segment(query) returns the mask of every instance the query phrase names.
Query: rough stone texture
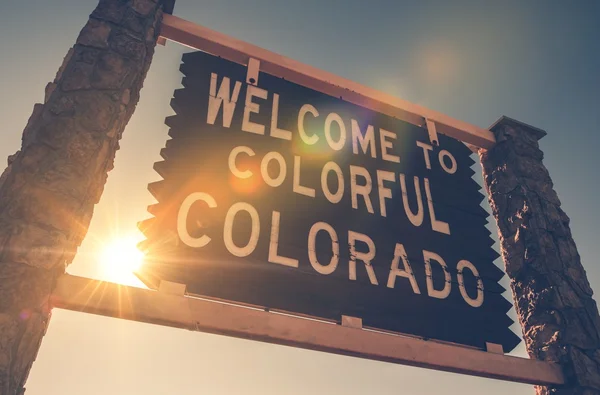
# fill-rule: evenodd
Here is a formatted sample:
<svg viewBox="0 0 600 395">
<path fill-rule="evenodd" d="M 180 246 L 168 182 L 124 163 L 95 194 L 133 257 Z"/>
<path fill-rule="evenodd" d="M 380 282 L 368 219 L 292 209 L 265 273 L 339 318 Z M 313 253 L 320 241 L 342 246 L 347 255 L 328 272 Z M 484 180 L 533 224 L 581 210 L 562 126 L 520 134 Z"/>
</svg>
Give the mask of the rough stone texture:
<svg viewBox="0 0 600 395">
<path fill-rule="evenodd" d="M 498 225 L 502 252 L 525 342 L 530 357 L 562 364 L 568 384 L 558 387 L 537 387 L 537 394 L 584 395 L 600 394 L 600 317 L 569 226 L 569 219 L 562 209 L 548 172 L 542 163 L 543 155 L 537 142 L 546 132 L 504 117 L 491 128 L 498 142 L 493 149 L 480 152 L 484 178 L 492 210 Z"/>
<path fill-rule="evenodd" d="M 95 203 L 99 201 L 108 173 L 111 169 L 120 137 L 137 104 L 144 79 L 152 59 L 165 4 L 172 8 L 172 0 L 101 0 L 78 37 L 76 44 L 68 53 L 54 81 L 46 85 L 45 104 L 36 104 L 23 134 L 21 150 L 8 158 L 8 167 L 0 177 L 0 395 L 24 394 L 24 385 L 50 318 L 49 296 L 57 279 L 72 260 L 87 231 Z"/>
</svg>

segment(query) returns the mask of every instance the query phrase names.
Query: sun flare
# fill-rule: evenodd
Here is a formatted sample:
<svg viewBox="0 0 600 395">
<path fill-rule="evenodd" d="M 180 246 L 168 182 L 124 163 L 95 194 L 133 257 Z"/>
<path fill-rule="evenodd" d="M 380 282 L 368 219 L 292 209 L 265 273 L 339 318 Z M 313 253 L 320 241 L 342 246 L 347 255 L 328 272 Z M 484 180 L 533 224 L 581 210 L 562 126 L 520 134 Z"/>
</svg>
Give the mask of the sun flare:
<svg viewBox="0 0 600 395">
<path fill-rule="evenodd" d="M 99 256 L 100 263 L 105 274 L 109 281 L 111 281 L 123 284 L 130 283 L 135 280 L 134 272 L 139 269 L 143 261 L 144 255 L 136 246 L 138 240 L 132 237 L 120 237 L 114 239 L 105 245 Z"/>
</svg>

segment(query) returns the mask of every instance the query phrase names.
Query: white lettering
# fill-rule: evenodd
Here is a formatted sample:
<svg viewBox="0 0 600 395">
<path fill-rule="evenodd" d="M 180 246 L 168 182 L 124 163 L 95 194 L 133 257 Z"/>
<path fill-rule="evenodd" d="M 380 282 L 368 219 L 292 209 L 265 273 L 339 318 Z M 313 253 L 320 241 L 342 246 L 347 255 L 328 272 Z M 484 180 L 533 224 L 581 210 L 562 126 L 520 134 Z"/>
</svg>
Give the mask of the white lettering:
<svg viewBox="0 0 600 395">
<path fill-rule="evenodd" d="M 196 192 L 187 196 L 180 207 L 177 218 L 177 230 L 180 240 L 186 245 L 193 248 L 200 248 L 206 246 L 211 240 L 210 236 L 204 235 L 197 238 L 192 237 L 188 232 L 187 227 L 187 219 L 191 206 L 198 201 L 202 201 L 206 203 L 210 209 L 218 206 L 214 198 L 209 194 L 201 192 Z"/>
<path fill-rule="evenodd" d="M 324 222 L 317 222 L 310 229 L 308 237 L 308 250 L 309 260 L 313 268 L 319 273 L 325 275 L 329 275 L 335 271 L 339 262 L 339 243 L 337 234 L 333 228 L 328 224 Z M 323 265 L 319 263 L 316 254 L 316 237 L 318 232 L 323 230 L 327 232 L 331 238 L 332 248 L 332 257 L 328 265 Z"/>
<path fill-rule="evenodd" d="M 438 158 L 441 166 L 444 170 L 445 171 L 450 174 L 454 174 L 457 170 L 457 163 L 454 157 L 451 153 L 446 150 L 441 150 L 439 153 Z M 444 160 L 444 156 L 449 158 L 451 162 L 451 166 L 449 168 L 446 164 Z"/>
<path fill-rule="evenodd" d="M 283 183 L 286 176 L 287 170 L 286 162 L 281 154 L 277 152 L 271 151 L 264 156 L 261 162 L 261 174 L 266 184 L 272 187 L 278 187 Z M 269 162 L 274 159 L 279 165 L 279 172 L 276 178 L 272 178 L 269 174 L 268 169 Z"/>
<path fill-rule="evenodd" d="M 308 136 L 304 128 L 304 118 L 307 113 L 311 114 L 315 117 L 319 116 L 319 113 L 316 108 L 309 104 L 304 104 L 301 108 L 299 112 L 298 119 L 298 131 L 301 138 L 304 143 L 308 145 L 314 145 L 320 138 L 315 134 Z"/>
<path fill-rule="evenodd" d="M 447 268 L 447 264 L 445 262 L 438 254 L 428 251 L 424 250 L 423 253 L 425 265 L 426 275 L 426 279 L 428 295 L 432 297 L 440 299 L 444 299 L 448 297 L 450 293 L 451 289 L 451 276 Z M 438 290 L 434 289 L 433 281 L 431 264 L 431 260 L 436 261 L 442 268 L 444 272 L 445 280 L 444 287 L 442 290 Z"/>
<path fill-rule="evenodd" d="M 293 192 L 315 198 L 315 189 L 307 187 L 300 185 L 300 177 L 301 161 L 301 157 L 296 155 L 294 158 L 293 186 Z"/>
<path fill-rule="evenodd" d="M 395 176 L 393 172 L 385 171 L 381 170 L 377 170 L 378 193 L 379 197 L 380 212 L 382 217 L 386 217 L 387 213 L 385 199 L 392 199 L 392 194 L 391 189 L 384 186 L 384 181 L 394 182 Z"/>
<path fill-rule="evenodd" d="M 228 160 L 228 165 L 230 170 L 233 175 L 241 179 L 245 179 L 251 177 L 253 173 L 249 169 L 242 171 L 237 168 L 235 160 L 240 153 L 244 153 L 250 156 L 254 156 L 255 152 L 250 148 L 246 146 L 238 146 L 233 149 L 230 153 Z"/>
<path fill-rule="evenodd" d="M 213 125 L 215 122 L 221 105 L 223 105 L 223 127 L 229 128 L 231 125 L 233 115 L 241 87 L 241 82 L 236 81 L 234 87 L 233 92 L 230 97 L 230 80 L 228 77 L 224 77 L 219 88 L 217 94 L 217 74 L 211 72 L 210 90 L 207 117 L 207 123 Z"/>
<path fill-rule="evenodd" d="M 406 214 L 411 223 L 415 226 L 420 226 L 423 222 L 424 215 L 422 199 L 422 195 L 421 195 L 419 178 L 416 175 L 414 178 L 414 185 L 416 193 L 417 208 L 417 212 L 418 213 L 414 214 L 411 209 L 409 203 L 407 190 L 405 176 L 404 174 L 400 173 L 399 178 L 400 178 L 401 190 L 404 208 Z"/>
<path fill-rule="evenodd" d="M 279 95 L 275 93 L 273 99 L 272 111 L 271 122 L 271 128 L 270 135 L 274 137 L 286 140 L 292 140 L 292 132 L 284 129 L 280 129 L 277 125 L 278 121 Z"/>
<path fill-rule="evenodd" d="M 387 150 L 392 149 L 393 146 L 391 141 L 388 141 L 388 139 L 395 139 L 397 138 L 396 134 L 380 128 L 380 142 L 382 153 L 382 159 L 387 161 L 396 163 L 400 163 L 400 159 L 398 156 L 390 154 Z"/>
<path fill-rule="evenodd" d="M 394 288 L 395 284 L 396 277 L 401 277 L 408 278 L 414 293 L 416 294 L 420 294 L 420 291 L 407 256 L 404 246 L 401 244 L 397 243 L 395 247 L 394 255 L 393 260 L 391 264 L 387 285 L 388 288 Z M 400 269 L 399 266 L 400 258 L 403 263 L 404 269 Z"/>
<path fill-rule="evenodd" d="M 365 263 L 365 267 L 371 284 L 378 285 L 378 282 L 373 268 L 370 262 L 374 259 L 376 252 L 375 245 L 371 238 L 366 235 L 357 232 L 349 231 L 348 234 L 350 249 L 349 276 L 350 280 L 356 280 L 356 259 L 361 260 Z M 368 252 L 357 252 L 355 246 L 357 240 L 367 244 L 368 248 Z"/>
<path fill-rule="evenodd" d="M 437 220 L 436 218 L 431 195 L 429 181 L 427 178 L 424 178 L 424 182 L 426 195 L 431 222 L 432 228 L 435 231 L 449 235 L 451 235 L 448 223 L 441 221 Z"/>
<path fill-rule="evenodd" d="M 264 135 L 265 129 L 264 125 L 255 123 L 250 121 L 250 113 L 258 113 L 260 109 L 260 105 L 251 101 L 255 96 L 262 99 L 266 99 L 269 93 L 265 90 L 252 85 L 247 85 L 247 89 L 246 96 L 244 112 L 242 124 L 242 129 L 243 131 L 257 134 Z"/>
<path fill-rule="evenodd" d="M 365 155 L 369 149 L 370 151 L 370 155 L 372 158 L 376 158 L 375 139 L 374 129 L 372 125 L 368 125 L 364 138 L 362 134 L 358 122 L 352 118 L 351 122 L 352 130 L 352 137 L 353 153 L 358 155 L 358 145 L 360 144 L 362 151 Z"/>
<path fill-rule="evenodd" d="M 325 196 L 329 202 L 336 204 L 340 202 L 343 196 L 344 188 L 344 182 L 342 170 L 335 162 L 331 161 L 326 163 L 322 170 L 321 175 L 321 186 Z M 332 194 L 327 181 L 329 171 L 333 171 L 336 173 L 338 181 L 338 188 L 336 192 Z"/>
<path fill-rule="evenodd" d="M 326 118 L 325 123 L 325 137 L 327 142 L 332 149 L 337 151 L 341 150 L 344 146 L 346 141 L 346 131 L 345 126 L 341 117 L 336 113 L 331 112 Z M 331 135 L 331 125 L 333 122 L 337 123 L 339 128 L 340 134 L 339 138 L 336 142 Z"/>
<path fill-rule="evenodd" d="M 364 167 L 350 165 L 351 181 L 351 192 L 352 206 L 354 209 L 358 209 L 358 195 L 362 195 L 364 199 L 368 212 L 372 214 L 374 213 L 373 206 L 370 199 L 369 195 L 372 189 L 372 181 L 369 173 Z M 357 185 L 357 176 L 362 176 L 365 180 L 365 185 Z"/>
<path fill-rule="evenodd" d="M 243 202 L 237 202 L 230 207 L 225 218 L 223 238 L 225 246 L 230 253 L 238 257 L 245 257 L 251 254 L 255 249 L 258 242 L 260 231 L 260 222 L 258 213 L 254 207 L 247 203 Z M 241 211 L 246 211 L 250 216 L 252 224 L 251 234 L 248 243 L 242 247 L 236 246 L 233 240 L 233 228 L 235 216 Z"/>
<path fill-rule="evenodd" d="M 416 143 L 417 146 L 422 148 L 423 150 L 425 163 L 427 169 L 431 169 L 431 165 L 430 161 L 429 152 L 433 150 L 432 146 L 422 142 L 418 141 Z"/>
<path fill-rule="evenodd" d="M 272 263 L 283 265 L 291 267 L 298 267 L 298 260 L 291 258 L 278 255 L 278 246 L 280 226 L 280 212 L 276 211 L 272 211 L 271 235 L 269 247 L 268 261 Z"/>
<path fill-rule="evenodd" d="M 483 283 L 475 266 L 470 262 L 466 260 L 460 260 L 457 265 L 457 275 L 459 286 L 460 292 L 464 300 L 471 306 L 476 308 L 482 306 L 484 299 L 484 288 Z M 463 271 L 467 267 L 477 279 L 477 295 L 476 299 L 472 299 L 468 294 L 464 285 Z"/>
</svg>

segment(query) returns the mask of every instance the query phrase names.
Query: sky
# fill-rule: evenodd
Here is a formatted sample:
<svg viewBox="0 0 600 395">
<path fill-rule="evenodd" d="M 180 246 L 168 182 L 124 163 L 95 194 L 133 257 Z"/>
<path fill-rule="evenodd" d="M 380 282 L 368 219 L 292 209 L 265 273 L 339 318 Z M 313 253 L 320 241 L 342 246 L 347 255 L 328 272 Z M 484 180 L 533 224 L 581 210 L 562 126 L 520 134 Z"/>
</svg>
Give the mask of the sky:
<svg viewBox="0 0 600 395">
<path fill-rule="evenodd" d="M 571 219 L 571 228 L 593 289 L 600 289 L 600 245 L 597 230 L 600 157 L 596 152 L 600 144 L 600 1 L 520 0 L 412 0 L 408 1 L 308 0 L 222 0 L 216 1 L 176 0 L 175 15 L 484 128 L 506 115 L 548 131 L 540 146 L 564 209 Z M 477 394 L 533 394 L 532 386 L 470 377 L 180 330 L 60 310 L 55 311 L 27 384 L 27 395 L 116 394 L 359 394 L 363 393 L 421 395 L 444 393 Z M 181 75 L 178 69 L 184 47 L 172 43 L 158 48 L 136 111 L 125 132 L 117 158 L 87 237 L 68 273 L 114 281 L 114 272 L 105 268 L 100 250 L 114 239 L 142 240 L 135 223 L 149 217 L 145 207 L 155 202 L 145 186 L 161 178 L 151 169 L 168 137 L 164 117 L 174 114 L 168 105 L 174 89 L 180 88 Z M 14 153 L 20 146 L 21 133 L 35 103 L 43 101 L 44 87 L 51 81 L 97 0 L 21 0 L 0 2 L 0 117 L 3 121 L 0 136 L 0 159 Z M 525 356 L 522 345 L 513 354 Z"/>
</svg>

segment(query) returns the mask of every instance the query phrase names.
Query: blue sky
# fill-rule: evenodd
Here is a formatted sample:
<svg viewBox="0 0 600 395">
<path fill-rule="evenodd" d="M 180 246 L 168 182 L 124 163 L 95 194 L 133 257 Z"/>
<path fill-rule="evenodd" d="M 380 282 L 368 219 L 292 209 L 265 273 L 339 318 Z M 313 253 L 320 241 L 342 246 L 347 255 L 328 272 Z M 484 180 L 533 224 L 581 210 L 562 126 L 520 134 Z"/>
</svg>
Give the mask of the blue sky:
<svg viewBox="0 0 600 395">
<path fill-rule="evenodd" d="M 423 0 L 399 1 L 283 0 L 223 0 L 217 1 L 177 0 L 175 14 L 181 17 L 485 128 L 504 114 L 546 130 L 549 134 L 540 143 L 565 212 L 570 216 L 573 233 L 593 288 L 600 289 L 598 211 L 600 122 L 600 1 L 559 1 Z M 47 394 L 229 394 L 432 394 L 441 392 L 469 394 L 532 394 L 531 386 L 468 377 L 227 338 L 56 310 L 28 383 L 28 395 Z M 178 67 L 184 48 L 172 43 L 158 49 L 136 112 L 126 130 L 116 162 L 88 235 L 69 273 L 98 278 L 110 278 L 97 258 L 99 247 L 120 234 L 137 236 L 135 223 L 148 217 L 146 206 L 154 202 L 145 185 L 160 178 L 151 168 L 167 138 L 164 118 L 173 114 L 168 102 L 181 80 Z M 20 137 L 34 103 L 42 101 L 45 84 L 51 80 L 97 0 L 22 0 L 0 3 L 0 116 L 3 122 L 0 138 L 0 159 L 19 149 Z M 522 346 L 516 353 L 524 356 Z"/>
</svg>

